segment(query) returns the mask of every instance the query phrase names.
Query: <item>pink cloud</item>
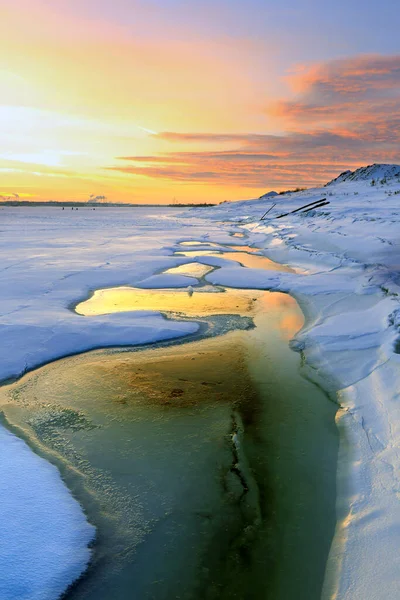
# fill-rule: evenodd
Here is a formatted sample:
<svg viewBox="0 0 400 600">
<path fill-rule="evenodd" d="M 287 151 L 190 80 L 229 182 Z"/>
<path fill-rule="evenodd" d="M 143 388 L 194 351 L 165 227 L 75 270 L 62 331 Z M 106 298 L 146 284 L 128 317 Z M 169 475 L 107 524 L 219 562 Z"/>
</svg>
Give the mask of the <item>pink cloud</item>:
<svg viewBox="0 0 400 600">
<path fill-rule="evenodd" d="M 342 170 L 376 162 L 400 162 L 400 56 L 387 56 L 373 55 L 337 60 L 309 67 L 300 67 L 289 78 L 289 83 L 297 97 L 283 100 L 267 107 L 267 112 L 283 121 L 287 131 L 283 135 L 165 132 L 154 137 L 173 144 L 207 144 L 218 150 L 183 152 L 173 151 L 151 156 L 131 156 L 121 158 L 125 163 L 112 169 L 128 173 L 158 179 L 168 179 L 173 181 L 233 185 L 263 189 L 268 186 L 315 185 L 323 183 Z M 223 150 L 226 144 L 230 144 L 235 149 Z"/>
<path fill-rule="evenodd" d="M 350 131 L 361 122 L 382 122 L 395 115 L 400 117 L 400 55 L 390 56 L 373 55 L 337 60 L 313 66 L 288 77 L 289 84 L 296 95 L 295 99 L 284 99 L 267 107 L 267 112 L 284 120 L 289 127 L 299 128 L 306 123 L 316 126 L 323 121 L 327 124 L 347 123 Z M 351 121 L 357 119 L 357 124 Z"/>
</svg>

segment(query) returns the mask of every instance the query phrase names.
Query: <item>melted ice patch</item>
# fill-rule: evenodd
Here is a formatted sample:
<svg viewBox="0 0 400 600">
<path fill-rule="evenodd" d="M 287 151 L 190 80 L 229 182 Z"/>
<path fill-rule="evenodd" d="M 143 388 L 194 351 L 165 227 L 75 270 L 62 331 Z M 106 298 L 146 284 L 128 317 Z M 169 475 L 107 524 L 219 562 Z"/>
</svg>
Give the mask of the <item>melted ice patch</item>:
<svg viewBox="0 0 400 600">
<path fill-rule="evenodd" d="M 98 290 L 87 300 L 77 305 L 75 310 L 79 314 L 86 316 L 92 316 L 122 312 L 147 310 L 183 314 L 189 317 L 196 316 L 204 316 L 222 314 L 231 314 L 248 315 L 251 311 L 255 300 L 262 294 L 252 290 L 227 290 L 221 293 L 217 293 L 209 287 L 192 290 L 164 289 L 160 290 L 152 289 L 144 290 L 140 288 L 125 287 Z"/>
<path fill-rule="evenodd" d="M 219 245 L 213 242 L 197 241 L 185 241 L 178 243 L 183 246 L 206 246 L 219 247 Z"/>
<path fill-rule="evenodd" d="M 214 269 L 212 266 L 202 264 L 200 263 L 194 262 L 171 268 L 163 272 L 169 274 L 174 274 L 194 277 L 197 278 L 201 278 Z"/>
</svg>

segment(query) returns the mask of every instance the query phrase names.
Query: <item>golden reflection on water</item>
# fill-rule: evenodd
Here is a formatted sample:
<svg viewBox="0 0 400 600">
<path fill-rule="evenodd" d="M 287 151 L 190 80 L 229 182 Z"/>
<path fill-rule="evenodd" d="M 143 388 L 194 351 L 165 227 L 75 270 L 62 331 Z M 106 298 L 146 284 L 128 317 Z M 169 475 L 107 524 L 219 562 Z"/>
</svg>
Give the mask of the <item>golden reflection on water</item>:
<svg viewBox="0 0 400 600">
<path fill-rule="evenodd" d="M 194 262 L 171 268 L 163 272 L 169 274 L 177 274 L 190 276 L 197 277 L 203 277 L 208 273 L 213 270 L 214 267 L 202 264 L 203 263 Z"/>
<path fill-rule="evenodd" d="M 259 252 L 260 250 L 261 249 L 245 245 L 242 246 L 238 245 L 234 245 L 236 246 L 231 246 L 232 250 L 237 251 L 247 252 L 252 253 Z"/>
<path fill-rule="evenodd" d="M 204 256 L 210 255 L 215 256 L 221 256 L 221 253 L 217 252 L 214 250 L 193 250 L 189 251 L 179 251 L 175 252 L 176 255 L 189 257 Z"/>
<path fill-rule="evenodd" d="M 182 313 L 188 316 L 204 316 L 222 314 L 230 314 L 247 315 L 252 311 L 254 301 L 266 292 L 250 290 L 227 290 L 223 292 L 215 292 L 195 290 L 191 296 L 186 290 L 167 289 L 159 290 L 124 287 L 96 290 L 92 297 L 76 306 L 76 313 L 86 316 L 90 316 L 120 312 L 149 310 L 161 312 Z"/>
<path fill-rule="evenodd" d="M 265 292 L 257 299 L 256 306 L 255 322 L 257 327 L 264 332 L 266 336 L 271 328 L 271 319 L 280 337 L 285 340 L 291 340 L 300 330 L 304 324 L 304 316 L 297 304 L 294 298 L 286 294 L 277 292 Z"/>
<path fill-rule="evenodd" d="M 86 316 L 92 316 L 122 312 L 148 310 L 169 313 L 178 313 L 187 317 L 203 317 L 222 314 L 231 314 L 254 317 L 259 327 L 264 327 L 263 322 L 265 318 L 270 324 L 272 318 L 281 337 L 286 340 L 290 339 L 300 330 L 304 323 L 304 318 L 295 301 L 292 297 L 281 293 L 274 293 L 257 290 L 244 290 L 228 289 L 224 292 L 207 291 L 211 288 L 202 288 L 189 295 L 186 289 L 148 290 L 126 287 L 96 290 L 91 298 L 77 305 L 76 313 Z"/>
<path fill-rule="evenodd" d="M 264 256 L 253 254 L 253 253 L 259 250 L 246 246 L 239 246 L 237 247 L 241 251 L 227 252 L 201 251 L 181 251 L 174 253 L 176 254 L 188 257 L 207 256 L 216 257 L 238 262 L 247 268 L 252 268 L 294 273 L 293 269 L 287 266 L 275 262 Z"/>
<path fill-rule="evenodd" d="M 186 246 L 204 246 L 204 245 L 208 246 L 219 247 L 219 245 L 215 243 L 211 242 L 201 241 L 184 241 L 179 243 L 181 244 L 179 245 Z"/>
<path fill-rule="evenodd" d="M 248 268 L 263 269 L 272 271 L 289 272 L 294 272 L 290 268 L 284 265 L 275 262 L 264 256 L 246 253 L 249 251 L 248 250 L 244 252 L 224 253 L 222 255 L 223 258 L 239 262 L 245 267 Z"/>
<path fill-rule="evenodd" d="M 289 340 L 293 338 L 296 333 L 300 330 L 304 323 L 304 319 L 301 314 L 291 313 L 281 318 L 279 324 L 280 331 L 283 338 Z"/>
</svg>

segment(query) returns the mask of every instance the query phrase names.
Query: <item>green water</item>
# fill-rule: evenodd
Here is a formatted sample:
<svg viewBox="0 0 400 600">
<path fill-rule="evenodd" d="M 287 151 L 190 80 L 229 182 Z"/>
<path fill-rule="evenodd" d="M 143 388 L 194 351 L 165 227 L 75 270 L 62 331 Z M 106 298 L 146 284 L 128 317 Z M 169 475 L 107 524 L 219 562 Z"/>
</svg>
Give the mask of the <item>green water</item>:
<svg viewBox="0 0 400 600">
<path fill-rule="evenodd" d="M 289 349 L 288 341 L 302 325 L 302 315 L 294 299 L 280 293 L 258 292 L 246 306 L 257 327 L 187 344 L 139 351 L 97 351 L 48 364 L 0 391 L 0 403 L 7 422 L 38 451 L 58 466 L 65 481 L 98 529 L 89 572 L 67 593 L 68 600 L 183 599 L 226 599 L 319 600 L 324 571 L 335 524 L 335 486 L 338 439 L 334 421 L 336 408 L 321 390 L 300 376 L 300 357 Z M 238 291 L 226 291 L 228 305 L 230 293 L 236 302 Z"/>
</svg>

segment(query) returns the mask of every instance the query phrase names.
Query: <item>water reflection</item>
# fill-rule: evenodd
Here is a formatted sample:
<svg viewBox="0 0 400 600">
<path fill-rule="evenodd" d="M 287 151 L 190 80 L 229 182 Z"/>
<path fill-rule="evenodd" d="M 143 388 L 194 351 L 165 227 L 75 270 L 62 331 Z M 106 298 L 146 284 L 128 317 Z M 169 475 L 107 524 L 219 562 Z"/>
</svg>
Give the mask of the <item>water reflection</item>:
<svg viewBox="0 0 400 600">
<path fill-rule="evenodd" d="M 204 246 L 204 245 L 208 246 L 219 247 L 219 245 L 213 242 L 199 241 L 184 241 L 179 243 L 181 244 L 179 245 L 186 246 Z"/>
<path fill-rule="evenodd" d="M 215 255 L 220 256 L 220 255 L 219 251 L 217 254 L 215 250 L 194 250 L 190 251 L 176 251 L 175 254 L 179 256 L 183 256 L 190 257 L 200 256 Z"/>
<path fill-rule="evenodd" d="M 188 318 L 233 315 L 253 317 L 255 329 L 231 331 L 224 336 L 183 345 L 133 352 L 99 351 L 55 362 L 23 377 L 21 381 L 0 390 L 0 406 L 6 417 L 33 446 L 59 467 L 64 479 L 85 508 L 98 533 L 91 567 L 85 577 L 67 595 L 69 600 L 181 599 L 194 600 L 289 600 L 319 600 L 326 561 L 335 525 L 335 472 L 337 439 L 334 421 L 335 406 L 327 400 L 322 391 L 298 375 L 299 357 L 289 350 L 287 342 L 303 325 L 303 316 L 294 299 L 284 294 L 249 290 L 225 289 L 203 286 L 190 295 L 183 289 L 146 290 L 128 287 L 96 290 L 91 298 L 76 305 L 76 313 L 87 316 L 125 311 L 152 310 Z M 233 252 L 197 251 L 181 252 L 186 256 L 217 256 L 239 262 L 246 267 L 291 271 L 254 252 L 253 248 L 244 245 Z M 202 276 L 211 268 L 196 261 L 165 272 Z"/>
<path fill-rule="evenodd" d="M 297 332 L 301 328 L 303 323 L 303 319 L 298 315 L 290 314 L 282 317 L 279 323 L 280 330 L 284 339 L 290 341 L 293 337 L 293 331 Z"/>
<path fill-rule="evenodd" d="M 246 315 L 251 313 L 253 302 L 262 296 L 262 292 L 258 291 L 221 288 L 209 286 L 196 288 L 188 293 L 184 290 L 172 289 L 151 290 L 122 286 L 122 287 L 98 290 L 87 300 L 78 304 L 75 309 L 78 314 L 89 316 L 119 312 L 147 310 L 151 310 L 168 313 L 183 314 L 188 317 L 230 314 Z M 190 257 L 205 257 L 205 263 L 207 256 L 218 257 L 237 262 L 247 268 L 294 272 L 290 268 L 275 262 L 264 256 L 254 254 L 257 249 L 247 246 L 231 247 L 235 251 L 227 252 L 207 250 L 179 251 L 174 254 Z M 166 270 L 166 273 L 182 274 L 201 278 L 215 268 L 197 261 Z M 181 242 L 181 244 L 191 245 L 198 242 Z"/>
<path fill-rule="evenodd" d="M 193 295 L 182 289 L 172 289 L 152 290 L 128 287 L 113 288 L 98 290 L 87 300 L 78 304 L 75 309 L 78 314 L 89 316 L 121 312 L 150 310 L 168 313 L 178 313 L 190 317 L 229 314 L 247 315 L 252 311 L 253 303 L 264 293 L 260 291 L 227 289 L 223 291 L 210 287 L 195 289 Z"/>
<path fill-rule="evenodd" d="M 275 262 L 264 256 L 253 254 L 259 250 L 257 249 L 246 246 L 236 247 L 239 251 L 232 247 L 236 251 L 228 252 L 221 251 L 217 252 L 211 250 L 209 251 L 179 251 L 174 254 L 189 257 L 208 256 L 221 258 L 241 263 L 244 267 L 261 269 L 284 272 L 294 273 L 293 269 L 287 266 Z"/>
<path fill-rule="evenodd" d="M 7 419 L 57 466 L 98 530 L 92 565 L 84 579 L 67 595 L 69 600 L 122 600 L 129 598 L 163 600 L 178 597 L 189 600 L 225 600 L 249 598 L 256 600 L 319 600 L 326 558 L 335 523 L 335 460 L 337 447 L 334 420 L 335 408 L 318 389 L 298 374 L 299 356 L 290 351 L 284 337 L 295 334 L 303 319 L 295 300 L 281 293 L 235 291 L 212 294 L 171 292 L 171 300 L 181 295 L 187 308 L 195 297 L 226 298 L 254 317 L 256 328 L 248 331 L 233 331 L 224 336 L 184 345 L 134 352 L 99 351 L 58 361 L 23 377 L 21 381 L 0 390 L 0 405 Z M 152 298 L 166 293 L 139 290 Z"/>
<path fill-rule="evenodd" d="M 244 245 L 237 245 L 233 246 L 230 246 L 230 248 L 236 252 L 239 251 L 252 253 L 261 251 L 260 250 L 260 249 L 255 247 Z"/>
<path fill-rule="evenodd" d="M 195 277 L 200 278 L 204 277 L 205 275 L 213 270 L 213 267 L 197 262 L 194 262 L 171 268 L 164 271 L 164 273 L 173 274 L 177 274 Z"/>
</svg>

